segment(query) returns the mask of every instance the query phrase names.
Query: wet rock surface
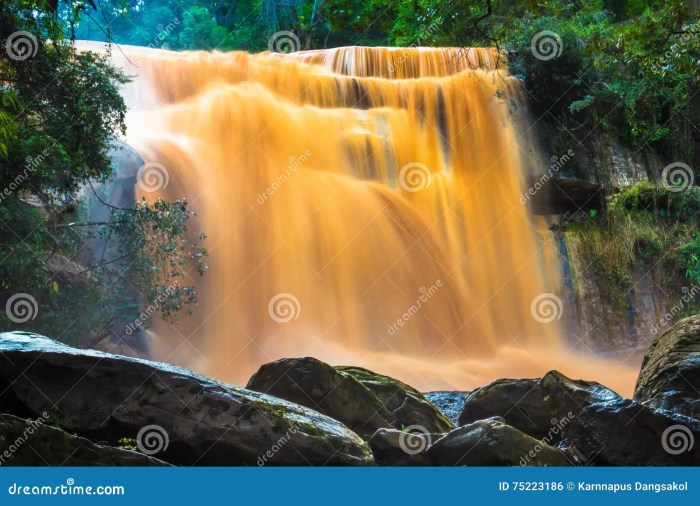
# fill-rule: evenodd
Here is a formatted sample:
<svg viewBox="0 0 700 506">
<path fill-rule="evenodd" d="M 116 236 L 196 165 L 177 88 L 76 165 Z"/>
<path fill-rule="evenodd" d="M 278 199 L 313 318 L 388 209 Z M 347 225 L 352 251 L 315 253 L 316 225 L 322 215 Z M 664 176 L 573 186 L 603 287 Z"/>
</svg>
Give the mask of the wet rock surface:
<svg viewBox="0 0 700 506">
<path fill-rule="evenodd" d="M 645 356 L 634 392 L 634 398 L 652 408 L 662 409 L 686 415 L 695 419 L 700 419 L 700 316 L 694 316 L 680 320 L 654 342 Z"/>
<path fill-rule="evenodd" d="M 137 439 L 141 430 L 143 442 L 161 450 L 152 455 L 173 465 L 256 465 L 269 464 L 306 465 L 373 465 L 373 457 L 367 444 L 341 423 L 310 409 L 273 397 L 218 382 L 178 367 L 89 350 L 79 350 L 35 334 L 16 332 L 0 334 L 0 392 L 0 411 L 23 417 L 36 417 L 43 413 L 48 413 L 48 423 L 94 441 L 106 441 L 112 445 L 124 437 Z"/>
<path fill-rule="evenodd" d="M 20 332 L 0 333 L 0 414 L 0 444 L 5 464 L 24 465 L 326 465 L 435 466 L 700 465 L 700 422 L 697 418 L 696 361 L 700 320 L 692 318 L 680 321 L 649 350 L 638 381 L 634 399 L 625 399 L 599 383 L 571 379 L 554 370 L 537 379 L 501 379 L 469 392 L 433 392 L 425 394 L 393 378 L 357 367 L 334 367 L 311 357 L 283 359 L 262 366 L 250 381 L 246 389 L 228 385 L 179 367 L 91 350 L 78 350 L 37 334 Z M 28 421 L 42 417 L 26 438 Z"/>
</svg>

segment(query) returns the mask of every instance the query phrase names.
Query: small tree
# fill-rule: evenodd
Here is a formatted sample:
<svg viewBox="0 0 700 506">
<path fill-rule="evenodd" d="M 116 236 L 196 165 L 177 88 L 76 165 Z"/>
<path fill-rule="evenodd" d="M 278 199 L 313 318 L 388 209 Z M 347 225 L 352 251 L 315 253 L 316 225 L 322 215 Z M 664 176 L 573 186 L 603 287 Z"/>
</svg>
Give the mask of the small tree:
<svg viewBox="0 0 700 506">
<path fill-rule="evenodd" d="M 205 251 L 196 244 L 205 236 L 190 237 L 186 223 L 193 214 L 185 201 L 148 203 L 140 202 L 125 208 L 115 208 L 106 222 L 92 223 L 73 220 L 77 192 L 84 188 L 92 189 L 92 181 L 105 181 L 113 174 L 109 152 L 116 136 L 124 132 L 125 105 L 117 87 L 128 80 L 121 71 L 111 66 L 105 56 L 78 51 L 65 36 L 67 26 L 57 14 L 57 2 L 10 0 L 0 4 L 0 198 L 0 304 L 0 327 L 33 329 L 64 340 L 76 340 L 87 335 L 101 336 L 119 320 L 139 320 L 140 308 L 158 301 L 158 312 L 171 320 L 184 307 L 197 302 L 194 288 L 186 285 L 190 269 L 203 275 Z M 119 255 L 87 263 L 77 261 L 89 238 L 100 236 L 117 246 L 110 249 Z M 92 8 L 81 2 L 64 2 L 64 7 L 75 16 Z"/>
</svg>

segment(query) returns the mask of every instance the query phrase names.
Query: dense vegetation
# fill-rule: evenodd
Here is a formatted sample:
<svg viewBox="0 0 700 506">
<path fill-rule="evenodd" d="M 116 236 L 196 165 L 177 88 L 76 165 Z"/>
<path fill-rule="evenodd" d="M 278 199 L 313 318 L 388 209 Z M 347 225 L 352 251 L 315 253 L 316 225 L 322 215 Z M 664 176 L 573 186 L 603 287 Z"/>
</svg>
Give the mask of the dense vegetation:
<svg viewBox="0 0 700 506">
<path fill-rule="evenodd" d="M 187 221 L 191 213 L 186 202 L 139 204 L 111 210 L 111 217 L 100 223 L 88 223 L 79 220 L 78 192 L 93 194 L 93 185 L 110 177 L 113 168 L 109 152 L 117 136 L 124 131 L 125 106 L 117 87 L 128 78 L 94 53 L 76 51 L 65 35 L 66 25 L 49 2 L 21 1 L 3 2 L 0 6 L 0 38 L 3 50 L 0 54 L 0 296 L 4 311 L 0 312 L 0 328 L 22 327 L 71 340 L 90 334 L 99 337 L 118 321 L 135 320 L 142 305 L 153 304 L 168 317 L 195 300 L 193 291 L 182 282 L 190 258 L 201 266 L 203 250 L 188 240 Z M 114 256 L 87 254 L 97 237 Z"/>
<path fill-rule="evenodd" d="M 628 266 L 640 262 L 664 265 L 695 283 L 700 282 L 697 187 L 684 192 L 668 192 L 668 181 L 661 181 L 662 164 L 647 174 L 652 183 L 619 189 L 610 176 L 610 159 L 602 157 L 603 147 L 614 141 L 636 155 L 699 167 L 700 25 L 693 2 L 677 0 L 654 2 L 635 0 L 409 0 L 195 0 L 131 0 L 45 1 L 9 0 L 0 5 L 0 107 L 0 240 L 4 259 L 0 264 L 0 303 L 18 292 L 32 293 L 44 310 L 26 324 L 55 336 L 68 327 L 82 329 L 104 327 L 167 294 L 160 308 L 170 315 L 196 299 L 190 287 L 171 289 L 173 278 L 183 278 L 193 262 L 201 273 L 203 250 L 187 237 L 186 219 L 192 214 L 185 202 L 115 209 L 107 223 L 87 225 L 71 216 L 76 194 L 89 181 L 105 180 L 112 172 L 108 152 L 123 127 L 125 108 L 116 86 L 128 79 L 95 54 L 75 52 L 71 39 L 91 39 L 168 49 L 269 50 L 277 32 L 293 32 L 291 50 L 351 45 L 496 46 L 502 49 L 512 73 L 524 80 L 541 143 L 550 156 L 574 150 L 577 154 L 561 173 L 600 183 L 611 205 L 596 215 L 574 215 L 563 227 L 583 235 L 612 302 L 622 307 L 629 284 Z M 115 257 L 87 266 L 80 284 L 58 283 L 50 265 L 55 258 L 75 259 L 86 239 L 97 233 L 120 244 Z M 126 294 L 115 293 L 115 276 L 128 280 Z M 115 308 L 112 313 L 91 310 L 95 307 Z M 20 31 L 24 39 L 11 40 Z"/>
</svg>

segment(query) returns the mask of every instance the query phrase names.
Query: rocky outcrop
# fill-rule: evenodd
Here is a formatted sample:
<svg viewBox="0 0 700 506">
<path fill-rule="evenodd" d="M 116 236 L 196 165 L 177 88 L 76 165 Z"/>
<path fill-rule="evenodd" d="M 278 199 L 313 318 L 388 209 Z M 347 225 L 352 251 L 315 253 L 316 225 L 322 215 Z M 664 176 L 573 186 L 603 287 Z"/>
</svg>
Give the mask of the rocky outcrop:
<svg viewBox="0 0 700 506">
<path fill-rule="evenodd" d="M 278 397 L 310 408 L 342 422 L 362 437 L 368 440 L 379 428 L 393 428 L 391 421 L 393 415 L 389 411 L 369 389 L 351 375 L 341 373 L 329 365 L 314 358 L 303 358 L 283 359 L 263 365 L 250 379 L 246 388 Z"/>
<path fill-rule="evenodd" d="M 700 388 L 700 316 L 693 316 L 681 320 L 654 342 L 645 356 L 634 392 L 634 398 L 650 407 L 680 413 L 695 419 L 700 419 L 700 396 L 697 392 Z"/>
<path fill-rule="evenodd" d="M 459 425 L 463 425 L 494 416 L 502 417 L 508 424 L 538 439 L 546 438 L 549 442 L 562 440 L 563 428 L 588 405 L 598 402 L 606 402 L 620 398 L 616 393 L 597 383 L 570 379 L 556 371 L 551 371 L 540 379 L 530 379 L 518 380 L 506 379 L 498 380 L 476 390 L 469 395 L 459 417 Z"/>
<path fill-rule="evenodd" d="M 369 442 L 378 465 L 393 466 L 423 466 L 427 465 L 450 466 L 511 466 L 515 465 L 528 466 L 570 466 L 570 459 L 559 449 L 546 444 L 506 424 L 502 418 L 494 417 L 454 429 L 447 434 L 435 434 L 384 429 L 378 430 Z"/>
<path fill-rule="evenodd" d="M 342 374 L 350 375 L 359 381 L 373 393 L 393 416 L 391 420 L 394 426 L 398 428 L 415 427 L 424 432 L 445 433 L 454 428 L 453 424 L 437 407 L 427 400 L 425 396 L 409 385 L 390 377 L 379 374 L 363 368 L 355 367 L 335 367 Z"/>
<path fill-rule="evenodd" d="M 81 266 L 62 255 L 58 254 L 52 254 L 45 262 L 48 269 L 52 277 L 61 287 L 67 285 L 84 283 L 89 277 L 89 273 L 86 273 L 86 268 Z"/>
<path fill-rule="evenodd" d="M 436 391 L 424 393 L 425 398 L 441 411 L 440 412 L 444 415 L 455 425 L 459 425 L 459 415 L 462 410 L 470 392 L 454 391 Z"/>
<path fill-rule="evenodd" d="M 566 437 L 573 442 L 588 464 L 621 466 L 700 465 L 700 422 L 678 416 L 672 418 L 661 412 L 655 411 L 630 399 L 619 398 L 608 402 L 593 403 L 584 407 L 565 429 Z"/>
<path fill-rule="evenodd" d="M 88 439 L 114 445 L 122 438 L 140 438 L 146 448 L 161 450 L 152 455 L 169 463 L 181 465 L 362 465 L 373 464 L 373 457 L 367 444 L 341 423 L 310 409 L 267 395 L 224 384 L 178 367 L 89 350 L 77 350 L 36 334 L 16 332 L 0 334 L 0 393 L 0 411 L 27 418 L 47 413 L 48 423 Z"/>
<path fill-rule="evenodd" d="M 502 418 L 494 417 L 469 424 L 456 429 L 434 443 L 427 451 L 428 456 L 435 465 L 452 466 L 565 466 L 570 465 L 570 461 L 563 452 L 536 439 L 506 424 Z"/>
<path fill-rule="evenodd" d="M 31 465 L 319 465 L 441 465 L 445 466 L 682 465 L 700 465 L 700 420 L 692 418 L 698 397 L 692 388 L 696 381 L 698 318 L 683 320 L 657 342 L 647 355 L 637 387 L 637 400 L 623 398 L 598 383 L 571 379 L 553 370 L 540 379 L 501 379 L 467 394 L 463 392 L 436 392 L 425 396 L 403 383 L 358 367 L 332 367 L 313 358 L 286 359 L 262 366 L 248 384 L 259 392 L 227 385 L 178 367 L 90 350 L 78 350 L 38 335 L 20 332 L 0 334 L 0 413 L 11 413 L 0 417 L 0 464 Z M 427 399 L 433 399 L 454 415 L 461 403 L 457 429 Z M 687 388 L 679 379 L 690 380 Z"/>
<path fill-rule="evenodd" d="M 623 398 L 598 383 L 570 379 L 553 370 L 539 380 L 498 380 L 473 392 L 466 401 L 459 420 L 462 426 L 492 416 L 500 416 L 509 425 L 547 444 L 564 448 L 571 460 L 587 464 L 610 465 L 688 465 L 700 463 L 698 448 L 693 448 L 693 441 L 698 439 L 700 422 L 670 411 L 652 409 L 633 400 Z"/>
<path fill-rule="evenodd" d="M 40 420 L 24 420 L 9 414 L 0 414 L 0 465 L 7 466 L 163 466 L 168 465 L 157 459 L 134 451 L 99 445 L 87 439 L 75 436 L 57 428 L 44 425 Z"/>
</svg>

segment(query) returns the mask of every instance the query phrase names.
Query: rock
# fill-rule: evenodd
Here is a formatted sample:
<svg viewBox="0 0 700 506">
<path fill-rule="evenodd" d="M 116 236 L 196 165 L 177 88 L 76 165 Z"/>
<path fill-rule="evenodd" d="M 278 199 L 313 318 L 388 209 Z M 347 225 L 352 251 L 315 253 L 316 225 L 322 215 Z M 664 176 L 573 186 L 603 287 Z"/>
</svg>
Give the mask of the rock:
<svg viewBox="0 0 700 506">
<path fill-rule="evenodd" d="M 278 397 L 310 408 L 338 420 L 367 440 L 380 428 L 394 428 L 390 421 L 392 415 L 367 387 L 352 376 L 338 372 L 331 366 L 314 358 L 313 357 L 283 359 L 263 365 L 250 379 L 246 388 Z"/>
<path fill-rule="evenodd" d="M 412 387 L 396 379 L 373 372 L 363 368 L 342 366 L 334 368 L 343 374 L 350 375 L 359 381 L 375 395 L 393 415 L 391 420 L 394 426 L 398 429 L 413 427 L 422 432 L 445 433 L 453 429 L 454 425 L 439 409 L 426 399 L 424 395 Z"/>
<path fill-rule="evenodd" d="M 24 420 L 12 415 L 2 414 L 0 418 L 0 465 L 7 466 L 163 466 L 167 464 L 155 458 L 133 451 L 98 445 L 86 439 L 72 435 L 60 429 L 44 425 L 41 418 L 34 420 Z"/>
<path fill-rule="evenodd" d="M 700 465 L 700 423 L 684 417 L 670 418 L 661 412 L 655 411 L 633 400 L 619 398 L 611 401 L 590 404 L 579 414 L 565 430 L 567 438 L 573 442 L 589 464 L 622 466 L 693 465 Z"/>
<path fill-rule="evenodd" d="M 428 392 L 424 394 L 425 398 L 440 410 L 454 425 L 458 425 L 459 414 L 462 410 L 470 392 L 452 391 L 437 391 L 435 392 Z"/>
<path fill-rule="evenodd" d="M 148 449 L 162 449 L 153 456 L 170 463 L 180 465 L 267 465 L 373 465 L 373 457 L 367 444 L 341 423 L 307 408 L 276 398 L 218 382 L 179 367 L 90 350 L 78 350 L 36 334 L 14 332 L 0 334 L 0 411 L 26 418 L 47 412 L 49 423 L 92 440 L 103 440 L 112 445 L 123 438 L 140 438 Z"/>
<path fill-rule="evenodd" d="M 62 255 L 58 254 L 53 254 L 46 260 L 46 264 L 53 279 L 61 286 L 73 284 L 80 284 L 90 279 L 89 273 L 85 273 L 86 269 Z"/>
<path fill-rule="evenodd" d="M 697 389 L 700 384 L 700 314 L 680 320 L 654 342 L 649 349 L 643 361 L 640 373 L 635 387 L 634 398 L 652 408 L 659 408 L 682 414 L 700 420 L 700 396 Z"/>
<path fill-rule="evenodd" d="M 369 442 L 377 464 L 385 466 L 422 466 L 431 465 L 431 460 L 426 453 L 432 442 L 440 438 L 444 434 L 434 434 L 419 432 L 410 432 L 393 429 L 379 429 L 372 437 Z"/>
<path fill-rule="evenodd" d="M 567 466 L 571 464 L 565 454 L 560 450 L 535 439 L 513 427 L 507 425 L 502 418 L 494 417 L 475 422 L 455 429 L 431 445 L 427 452 L 429 457 L 435 465 L 452 466 Z"/>
<path fill-rule="evenodd" d="M 528 379 L 522 380 L 502 379 L 480 388 L 470 394 L 459 417 L 459 425 L 465 425 L 472 422 L 494 416 L 500 416 L 511 426 L 538 439 L 542 439 L 551 444 L 556 444 L 562 441 L 563 430 L 573 417 L 577 416 L 583 407 L 596 402 L 605 402 L 621 398 L 616 393 L 597 383 L 570 379 L 556 371 L 551 371 L 540 379 Z"/>
</svg>

